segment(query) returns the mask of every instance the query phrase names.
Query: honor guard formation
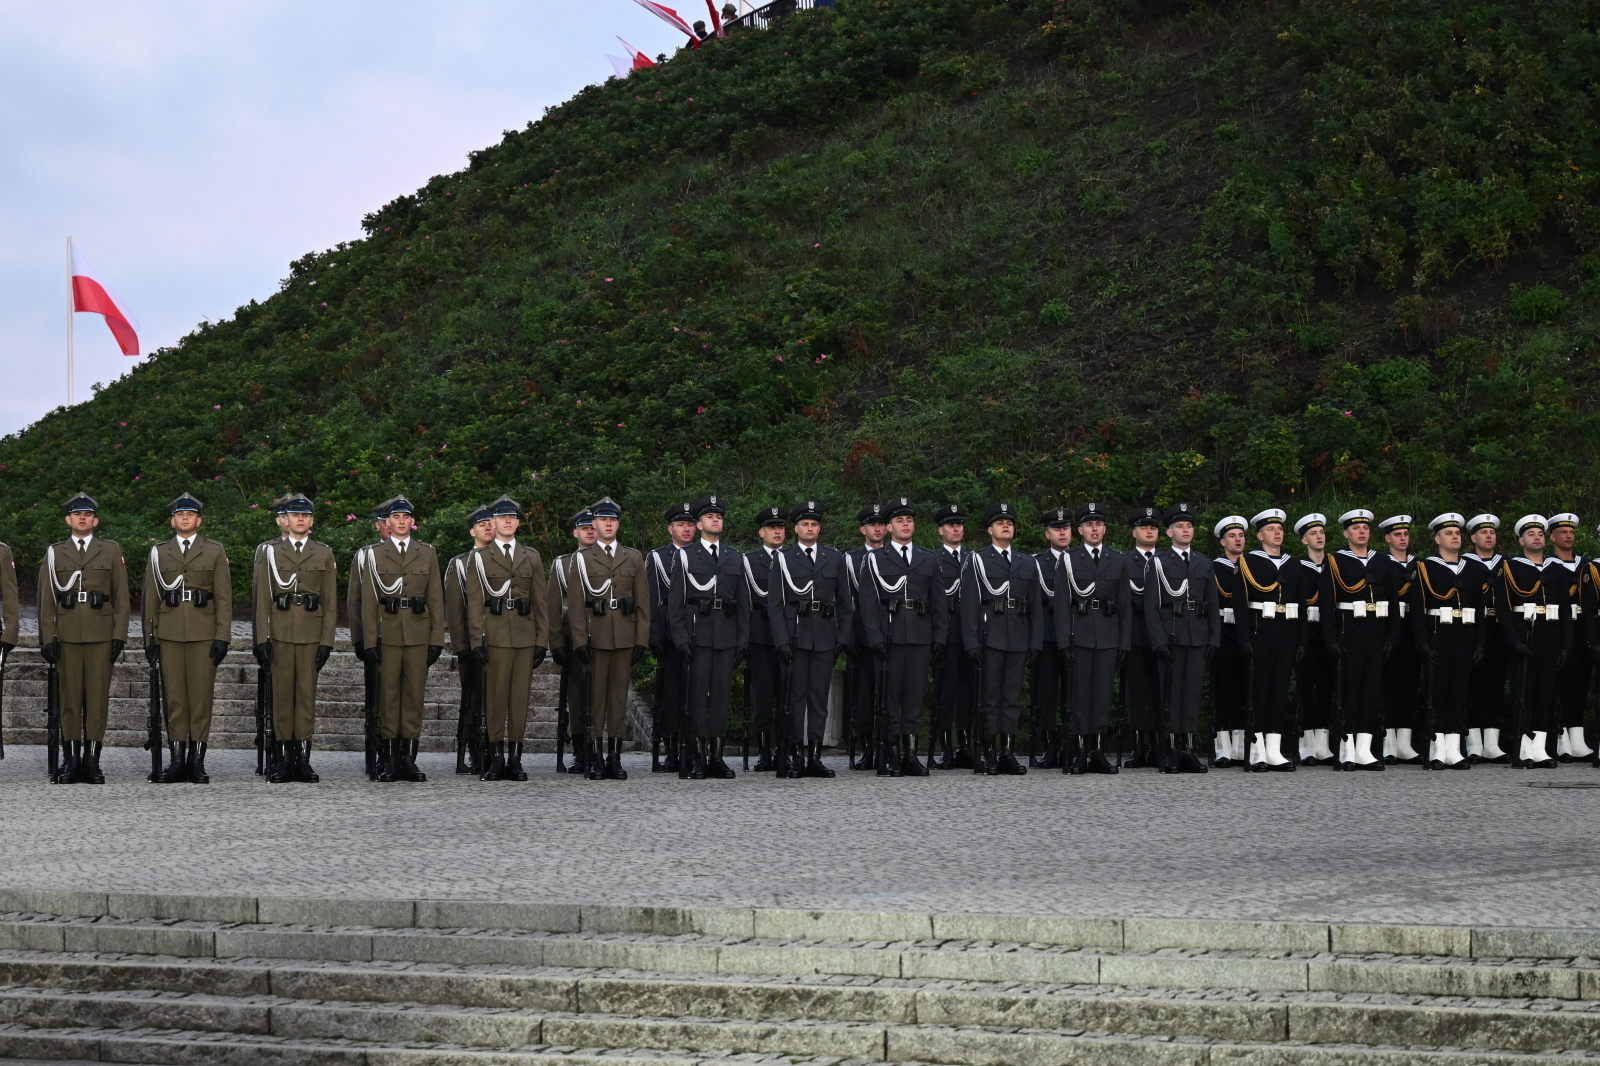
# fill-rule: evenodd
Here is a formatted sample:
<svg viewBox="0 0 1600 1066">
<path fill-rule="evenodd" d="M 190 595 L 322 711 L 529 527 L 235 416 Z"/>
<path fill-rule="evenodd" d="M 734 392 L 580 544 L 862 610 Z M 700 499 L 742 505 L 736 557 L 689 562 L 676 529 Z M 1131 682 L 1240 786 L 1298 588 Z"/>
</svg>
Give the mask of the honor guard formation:
<svg viewBox="0 0 1600 1066">
<path fill-rule="evenodd" d="M 1517 519 L 1504 555 L 1498 516 L 1443 513 L 1426 524 L 1432 555 L 1412 554 L 1412 517 L 1349 509 L 1336 522 L 1344 546 L 1332 551 L 1324 514 L 1227 516 L 1212 527 L 1213 555 L 1199 550 L 1196 512 L 1187 504 L 1134 509 L 1126 552 L 1106 543 L 1113 518 L 1100 501 L 1038 515 L 1048 547 L 1035 555 L 1014 547 L 1022 518 L 1004 501 L 981 513 L 979 545 L 967 544 L 967 513 L 955 503 L 932 510 L 938 547 L 915 545 L 918 507 L 903 496 L 858 512 L 861 546 L 843 552 L 822 542 L 825 512 L 817 500 L 757 512 L 751 552 L 727 543 L 727 500 L 711 494 L 666 511 L 667 543 L 645 555 L 618 542 L 623 510 L 607 496 L 571 517 L 572 550 L 549 565 L 518 536 L 522 508 L 506 495 L 467 516 L 472 548 L 442 565 L 433 547 L 416 539 L 413 503 L 397 496 L 376 509 L 377 540 L 351 559 L 345 601 L 351 641 L 365 672 L 366 770 L 374 782 L 424 782 L 417 760 L 428 671 L 450 645 L 460 683 L 456 773 L 525 782 L 524 738 L 535 673 L 548 654 L 560 668 L 557 771 L 621 781 L 627 700 L 638 664 L 653 655 L 651 769 L 690 779 L 728 778 L 734 692 L 741 693 L 743 767 L 787 778 L 836 776 L 822 758 L 836 663 L 845 661 L 841 731 L 850 769 L 891 777 L 927 776 L 932 769 L 1021 776 L 1031 767 L 1097 775 L 1140 766 L 1178 775 L 1237 765 L 1251 772 L 1291 772 L 1301 765 L 1379 771 L 1396 764 L 1463 770 L 1480 761 L 1537 769 L 1597 755 L 1585 738 L 1600 565 L 1575 554 L 1576 514 Z M 150 682 L 150 781 L 204 783 L 216 674 L 230 647 L 233 611 L 229 560 L 221 543 L 201 535 L 203 504 L 187 492 L 169 505 L 173 537 L 149 550 L 140 609 Z M 81 493 L 64 504 L 69 537 L 47 547 L 38 579 L 41 656 L 48 665 L 48 764 L 52 781 L 99 784 L 113 667 L 127 643 L 132 606 L 122 548 L 98 536 L 98 503 Z M 257 771 L 275 783 L 318 781 L 312 766 L 319 673 L 334 652 L 339 570 L 332 549 L 313 538 L 313 501 L 297 493 L 275 502 L 280 536 L 257 546 L 252 566 L 252 650 L 258 666 Z M 10 549 L 0 544 L 0 669 L 19 638 L 18 589 Z M 1202 704 L 1210 706 L 1210 751 L 1201 738 Z"/>
</svg>

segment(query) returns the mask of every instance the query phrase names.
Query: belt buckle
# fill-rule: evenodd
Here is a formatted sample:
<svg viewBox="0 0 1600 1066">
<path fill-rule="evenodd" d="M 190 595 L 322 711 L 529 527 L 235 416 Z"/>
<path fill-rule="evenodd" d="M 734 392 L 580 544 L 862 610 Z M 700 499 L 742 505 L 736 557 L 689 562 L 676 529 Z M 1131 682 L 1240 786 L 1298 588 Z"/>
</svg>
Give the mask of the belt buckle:
<svg viewBox="0 0 1600 1066">
<path fill-rule="evenodd" d="M 88 592 L 79 589 L 76 594 L 76 602 L 83 603 L 88 602 Z"/>
<path fill-rule="evenodd" d="M 619 609 L 618 600 L 614 597 L 609 599 L 608 604 L 608 608 L 613 611 Z"/>
<path fill-rule="evenodd" d="M 181 602 L 193 602 L 193 591 L 186 588 L 182 591 Z"/>
<path fill-rule="evenodd" d="M 723 610 L 723 600 L 719 597 L 713 597 L 712 605 L 713 610 Z M 612 609 L 616 609 L 616 602 L 614 599 L 609 602 Z"/>
<path fill-rule="evenodd" d="M 1005 600 L 1006 610 L 1015 610 L 1018 602 L 1015 598 L 1009 597 Z"/>
</svg>

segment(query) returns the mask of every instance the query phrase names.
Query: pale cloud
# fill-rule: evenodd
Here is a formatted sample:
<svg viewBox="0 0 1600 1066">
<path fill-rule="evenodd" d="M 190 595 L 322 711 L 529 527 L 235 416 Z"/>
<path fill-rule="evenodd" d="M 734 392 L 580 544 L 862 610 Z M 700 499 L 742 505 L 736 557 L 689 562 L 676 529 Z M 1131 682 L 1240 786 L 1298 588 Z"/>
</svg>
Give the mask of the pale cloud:
<svg viewBox="0 0 1600 1066">
<path fill-rule="evenodd" d="M 0 433 L 22 427 L 65 400 L 65 239 L 70 232 L 140 318 L 146 351 L 172 344 L 202 320 L 226 318 L 238 306 L 274 293 L 292 258 L 360 236 L 359 218 L 395 197 L 465 165 L 467 152 L 488 145 L 611 71 L 605 56 L 619 33 L 651 54 L 676 49 L 682 39 L 629 0 L 457 0 L 449 4 L 405 0 L 290 3 L 283 0 L 76 0 L 71 4 L 0 1 L 0 345 Z M 77 399 L 131 367 L 97 317 L 77 317 Z"/>
</svg>

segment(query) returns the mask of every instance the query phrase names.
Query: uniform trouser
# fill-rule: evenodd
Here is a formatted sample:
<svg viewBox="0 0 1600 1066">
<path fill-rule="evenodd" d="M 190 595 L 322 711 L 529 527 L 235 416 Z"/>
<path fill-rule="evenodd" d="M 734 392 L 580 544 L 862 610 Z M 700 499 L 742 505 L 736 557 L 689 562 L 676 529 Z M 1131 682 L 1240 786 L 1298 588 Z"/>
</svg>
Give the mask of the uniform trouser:
<svg viewBox="0 0 1600 1066">
<path fill-rule="evenodd" d="M 885 690 L 887 709 L 885 728 L 886 737 L 920 734 L 933 646 L 926 644 L 891 644 L 887 648 Z"/>
<path fill-rule="evenodd" d="M 1300 730 L 1328 728 L 1333 686 L 1331 658 L 1318 632 L 1308 642 L 1305 655 L 1296 669 L 1296 684 Z"/>
<path fill-rule="evenodd" d="M 110 685 L 112 673 L 111 642 L 77 643 L 62 641 L 58 664 L 63 738 L 68 741 L 86 739 L 93 742 L 103 742 L 108 718 Z"/>
<path fill-rule="evenodd" d="M 488 651 L 489 657 L 484 669 L 487 733 L 490 742 L 521 743 L 524 738 L 531 693 L 534 649 L 492 646 Z M 572 690 L 569 683 L 569 702 Z"/>
<path fill-rule="evenodd" d="M 1357 620 L 1347 616 L 1342 622 L 1342 652 L 1339 658 L 1337 680 L 1342 687 L 1343 730 L 1347 733 L 1380 733 L 1385 727 L 1383 649 L 1388 627 L 1387 620 L 1372 618 Z M 1339 719 L 1341 707 L 1334 707 L 1334 717 Z"/>
<path fill-rule="evenodd" d="M 1065 705 L 1065 672 L 1062 668 L 1058 646 L 1053 642 L 1044 642 L 1042 652 L 1035 657 L 1032 674 L 1030 724 L 1034 747 L 1038 750 L 1045 742 L 1046 738 L 1058 735 L 1058 717 Z"/>
<path fill-rule="evenodd" d="M 1125 660 L 1126 703 L 1130 728 L 1142 731 L 1157 730 L 1160 701 L 1157 662 L 1152 647 L 1133 645 Z"/>
<path fill-rule="evenodd" d="M 1526 656 L 1513 653 L 1509 656 L 1509 672 L 1511 685 L 1513 722 L 1521 722 L 1525 733 L 1552 732 L 1557 728 L 1559 679 L 1556 663 L 1560 653 L 1560 639 L 1557 626 L 1547 623 L 1534 623 L 1526 644 L 1531 654 Z"/>
<path fill-rule="evenodd" d="M 316 658 L 318 644 L 296 644 L 273 639 L 271 672 L 273 689 L 272 717 L 275 737 L 278 741 L 309 740 L 314 735 L 317 681 Z M 161 658 L 164 672 L 167 664 L 167 654 L 164 646 Z M 176 726 L 172 726 L 174 739 L 183 739 L 176 732 Z M 167 680 L 167 692 L 172 693 L 171 681 Z"/>
<path fill-rule="evenodd" d="M 1417 699 L 1421 673 L 1421 657 L 1409 632 L 1396 640 L 1390 659 L 1384 664 L 1383 673 L 1384 697 L 1384 728 L 1414 728 L 1417 723 Z"/>
<path fill-rule="evenodd" d="M 668 643 L 657 656 L 658 666 L 656 702 L 656 730 L 665 742 L 681 729 L 684 721 L 685 665 L 675 645 Z"/>
<path fill-rule="evenodd" d="M 1440 625 L 1433 633 L 1433 644 L 1437 657 L 1434 666 L 1425 668 L 1423 713 L 1418 723 L 1419 728 L 1426 728 L 1427 710 L 1431 701 L 1433 731 L 1440 734 L 1464 733 L 1470 689 L 1473 683 L 1472 659 L 1477 643 L 1477 624 L 1469 625 Z"/>
<path fill-rule="evenodd" d="M 699 737 L 721 737 L 727 735 L 730 710 L 734 649 L 716 649 L 708 647 L 695 647 L 691 656 L 690 686 L 687 696 L 687 710 L 694 734 Z"/>
<path fill-rule="evenodd" d="M 1001 735 L 1015 735 L 1019 729 L 1021 713 L 1021 693 L 1027 652 L 985 648 L 983 664 L 981 716 L 985 736 L 991 738 Z"/>
<path fill-rule="evenodd" d="M 1072 703 L 1076 732 L 1080 735 L 1100 734 L 1108 731 L 1117 665 L 1118 649 L 1094 649 L 1081 647 L 1073 649 L 1072 684 Z"/>
<path fill-rule="evenodd" d="M 1484 635 L 1484 657 L 1472 670 L 1472 682 L 1468 698 L 1468 728 L 1503 728 L 1508 725 L 1506 692 L 1508 672 L 1508 649 L 1496 619 L 1484 619 L 1489 629 Z"/>
<path fill-rule="evenodd" d="M 597 739 L 622 738 L 627 701 L 632 679 L 632 647 L 620 649 L 594 649 L 592 665 L 592 695 L 594 711 L 591 720 L 592 735 Z"/>
<path fill-rule="evenodd" d="M 1251 698 L 1252 722 L 1248 723 L 1257 732 L 1281 734 L 1285 730 L 1290 690 L 1298 644 L 1298 623 L 1264 621 L 1254 636 L 1252 661 L 1245 664 L 1252 681 Z"/>
<path fill-rule="evenodd" d="M 1214 654 L 1211 666 L 1211 727 L 1213 732 L 1219 733 L 1243 728 L 1243 709 L 1246 681 L 1243 657 L 1239 650 L 1237 636 L 1237 624 L 1222 623 L 1220 645 Z"/>
<path fill-rule="evenodd" d="M 163 697 L 166 710 L 166 724 L 169 742 L 208 742 L 211 728 L 216 669 L 210 655 L 212 641 L 170 641 L 158 640 L 160 648 Z M 277 682 L 276 674 L 273 679 L 275 693 Z"/>
<path fill-rule="evenodd" d="M 778 687 L 781 681 L 781 662 L 773 645 L 752 643 L 749 647 L 746 678 L 749 689 L 752 723 L 752 729 L 759 734 L 769 734 L 773 733 Z"/>
<path fill-rule="evenodd" d="M 959 637 L 959 619 L 954 619 L 950 639 L 936 678 L 935 697 L 936 729 L 963 732 L 971 729 L 973 708 L 976 701 L 976 668 L 966 655 L 964 646 Z"/>
<path fill-rule="evenodd" d="M 379 671 L 379 706 L 382 740 L 420 738 L 427 669 L 428 645 L 393 645 L 383 644 Z"/>
<path fill-rule="evenodd" d="M 1591 662 L 1587 643 L 1575 632 L 1573 643 L 1560 677 L 1560 716 L 1555 728 L 1583 727 L 1585 723 L 1589 687 L 1591 679 Z"/>
<path fill-rule="evenodd" d="M 1198 733 L 1199 714 L 1205 674 L 1207 647 L 1169 644 L 1172 655 L 1170 663 L 1160 665 L 1161 690 L 1165 695 L 1167 710 L 1165 720 L 1157 725 L 1160 730 L 1175 733 Z"/>
<path fill-rule="evenodd" d="M 846 682 L 847 705 L 850 709 L 850 727 L 858 735 L 865 735 L 873 730 L 877 701 L 878 661 L 870 651 L 863 647 L 846 652 Z"/>
<path fill-rule="evenodd" d="M 788 694 L 790 717 L 787 739 L 793 742 L 822 743 L 824 735 L 835 654 L 833 650 L 817 651 L 794 649 L 790 669 L 789 690 Z"/>
</svg>

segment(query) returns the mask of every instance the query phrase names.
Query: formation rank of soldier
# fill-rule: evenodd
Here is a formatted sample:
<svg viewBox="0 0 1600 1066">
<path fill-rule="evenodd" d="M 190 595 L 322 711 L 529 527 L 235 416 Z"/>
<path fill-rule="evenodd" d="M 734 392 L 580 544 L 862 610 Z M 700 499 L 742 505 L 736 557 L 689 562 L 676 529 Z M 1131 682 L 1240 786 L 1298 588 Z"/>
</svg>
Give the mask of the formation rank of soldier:
<svg viewBox="0 0 1600 1066">
<path fill-rule="evenodd" d="M 1198 549 L 1196 515 L 1188 504 L 1134 510 L 1128 552 L 1108 546 L 1109 508 L 1098 501 L 1039 515 L 1049 547 L 1035 555 L 1014 548 L 1021 516 L 1002 501 L 981 514 L 981 548 L 967 545 L 967 513 L 954 503 L 932 511 L 939 547 L 916 546 L 917 506 L 904 496 L 857 513 L 862 546 L 842 552 L 821 542 L 825 512 L 816 501 L 759 511 L 749 553 L 725 543 L 726 501 L 711 494 L 665 513 L 668 543 L 645 555 L 618 542 L 623 510 L 607 496 L 571 518 L 574 548 L 546 569 L 538 551 L 517 539 L 522 509 L 505 495 L 467 517 L 473 547 L 442 566 L 433 547 L 414 538 L 414 505 L 398 496 L 376 509 L 377 542 L 355 552 L 345 601 L 352 645 L 366 672 L 367 773 L 375 781 L 425 781 L 417 763 L 427 672 L 451 644 L 460 683 L 456 773 L 525 782 L 523 745 L 534 672 L 549 654 L 561 668 L 558 772 L 572 741 L 575 774 L 620 781 L 628 690 L 646 653 L 655 655 L 651 770 L 693 779 L 735 777 L 726 760 L 736 672 L 744 666 L 744 761 L 785 778 L 835 777 L 822 754 L 836 663 L 845 660 L 843 729 L 851 768 L 890 777 L 927 776 L 932 769 L 1021 776 L 1031 767 L 1098 775 L 1141 766 L 1179 775 L 1236 765 L 1261 773 L 1324 765 L 1353 772 L 1400 764 L 1463 770 L 1480 761 L 1536 769 L 1597 755 L 1584 738 L 1592 649 L 1600 648 L 1600 564 L 1575 554 L 1577 515 L 1524 515 L 1510 528 L 1516 551 L 1500 554 L 1500 519 L 1444 512 L 1426 524 L 1434 554 L 1412 554 L 1412 517 L 1351 509 L 1336 521 L 1345 546 L 1330 552 L 1327 516 L 1312 512 L 1292 524 L 1279 508 L 1216 522 L 1212 557 Z M 141 613 L 150 684 L 151 781 L 205 783 L 215 678 L 231 643 L 231 565 L 221 543 L 201 535 L 203 504 L 187 492 L 169 505 L 173 538 L 149 550 Z M 47 547 L 39 575 L 41 655 L 49 667 L 49 775 L 59 783 L 99 783 L 113 666 L 127 643 L 132 606 L 122 549 L 97 535 L 98 503 L 81 492 L 64 504 L 69 537 Z M 258 663 L 258 771 L 274 783 L 312 782 L 318 675 L 334 651 L 338 579 L 333 550 L 312 538 L 313 502 L 297 493 L 275 503 L 280 536 L 257 547 L 252 574 L 252 652 Z M 19 621 L 14 563 L 0 544 L 0 655 L 15 648 Z M 1133 734 L 1130 758 L 1107 742 L 1117 699 Z M 1209 691 L 1213 750 L 1204 752 L 1198 728 Z M 1026 691 L 1029 751 L 1020 749 Z M 1304 554 L 1284 550 L 1293 534 Z"/>
</svg>

